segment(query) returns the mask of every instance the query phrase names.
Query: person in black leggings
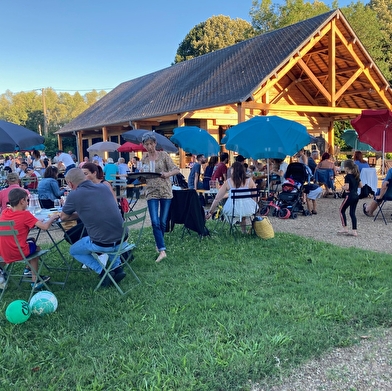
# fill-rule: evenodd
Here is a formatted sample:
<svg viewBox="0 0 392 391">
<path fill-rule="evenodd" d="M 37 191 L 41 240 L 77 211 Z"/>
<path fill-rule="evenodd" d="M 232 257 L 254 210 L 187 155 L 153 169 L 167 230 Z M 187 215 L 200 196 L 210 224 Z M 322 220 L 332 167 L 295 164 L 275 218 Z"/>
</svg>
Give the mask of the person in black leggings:
<svg viewBox="0 0 392 391">
<path fill-rule="evenodd" d="M 345 177 L 345 183 L 343 187 L 344 192 L 343 195 L 343 201 L 340 207 L 340 216 L 343 228 L 338 234 L 354 236 L 357 237 L 357 219 L 355 213 L 359 198 L 358 192 L 358 188 L 362 187 L 358 166 L 351 160 L 346 160 L 344 164 L 345 171 L 347 174 Z M 345 213 L 348 208 L 352 224 L 352 231 L 350 232 L 348 231 L 346 215 Z"/>
</svg>

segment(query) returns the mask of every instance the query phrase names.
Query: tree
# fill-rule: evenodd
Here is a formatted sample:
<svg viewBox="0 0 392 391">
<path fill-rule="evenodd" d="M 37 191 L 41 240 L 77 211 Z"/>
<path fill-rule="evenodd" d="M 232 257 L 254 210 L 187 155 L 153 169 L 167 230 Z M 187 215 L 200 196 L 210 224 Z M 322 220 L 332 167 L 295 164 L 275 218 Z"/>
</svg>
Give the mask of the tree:
<svg viewBox="0 0 392 391">
<path fill-rule="evenodd" d="M 391 0 L 372 0 L 371 4 L 367 5 L 359 1 L 341 9 L 341 10 L 365 47 L 387 79 L 391 81 L 392 77 L 391 54 L 392 25 L 392 4 Z M 316 16 L 334 9 L 338 8 L 338 2 L 334 0 L 331 8 L 322 2 L 316 0 L 312 4 L 303 0 L 286 0 L 286 2 L 281 4 L 273 4 L 271 0 L 261 0 L 261 2 L 253 0 L 252 7 L 250 13 L 252 20 L 252 27 L 259 33 L 263 33 L 287 26 L 300 21 Z"/>
<path fill-rule="evenodd" d="M 255 33 L 250 23 L 240 18 L 232 19 L 227 16 L 220 15 L 214 16 L 197 25 L 187 34 L 185 38 L 180 44 L 176 54 L 174 62 L 178 63 L 234 44 L 253 37 Z"/>
<path fill-rule="evenodd" d="M 83 96 L 78 92 L 73 95 L 66 93 L 56 93 L 52 88 L 47 88 L 43 90 L 44 98 L 41 94 L 41 90 L 37 91 L 13 93 L 10 91 L 0 95 L 0 119 L 19 124 L 39 133 L 43 133 L 44 124 L 43 99 L 45 99 L 46 111 L 46 118 L 48 126 L 48 134 L 45 138 L 45 144 L 47 156 L 52 156 L 57 148 L 57 136 L 53 133 L 75 118 L 107 93 L 103 91 L 98 92 L 94 90 Z M 63 139 L 63 148 L 75 150 L 75 137 Z"/>
<path fill-rule="evenodd" d="M 376 13 L 379 24 L 379 29 L 383 37 L 381 46 L 381 50 L 384 55 L 383 60 L 388 71 L 382 69 L 387 78 L 391 83 L 392 77 L 392 67 L 390 59 L 390 53 L 392 53 L 392 0 L 371 0 L 370 5 L 371 9 Z"/>
</svg>

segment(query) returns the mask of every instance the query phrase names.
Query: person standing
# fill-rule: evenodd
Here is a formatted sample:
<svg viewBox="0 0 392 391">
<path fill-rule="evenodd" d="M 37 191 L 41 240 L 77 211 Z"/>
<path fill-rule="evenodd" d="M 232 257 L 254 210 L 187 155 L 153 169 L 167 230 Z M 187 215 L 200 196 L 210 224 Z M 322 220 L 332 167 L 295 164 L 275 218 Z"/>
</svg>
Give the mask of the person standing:
<svg viewBox="0 0 392 391">
<path fill-rule="evenodd" d="M 150 162 L 155 162 L 155 172 L 162 174 L 156 178 L 147 179 L 147 183 L 145 189 L 145 193 L 156 245 L 156 249 L 159 254 L 155 262 L 159 262 L 166 257 L 166 248 L 164 240 L 164 234 L 166 230 L 166 225 L 172 197 L 172 187 L 170 177 L 178 174 L 180 171 L 166 152 L 156 150 L 157 141 L 154 132 L 148 132 L 143 135 L 142 142 L 148 153 L 142 158 L 142 164 L 150 166 Z"/>
<path fill-rule="evenodd" d="M 61 221 L 81 219 L 86 229 L 88 236 L 82 238 L 70 246 L 70 253 L 74 258 L 94 271 L 102 278 L 105 272 L 101 263 L 91 254 L 96 253 L 114 252 L 117 251 L 122 239 L 123 231 L 123 220 L 120 211 L 111 191 L 105 184 L 95 184 L 91 181 L 87 179 L 82 169 L 77 168 L 73 168 L 65 176 L 68 185 L 72 190 L 67 197 L 61 213 Z M 115 260 L 112 269 L 110 273 L 116 282 L 120 282 L 126 275 L 121 266 L 120 257 Z M 111 285 L 111 279 L 107 275 L 102 284 L 103 288 Z M 113 256 L 109 255 L 110 263 L 112 260 Z"/>
<path fill-rule="evenodd" d="M 338 234 L 345 235 L 357 236 L 357 219 L 355 213 L 359 198 L 358 192 L 358 188 L 362 187 L 360 179 L 360 175 L 358 167 L 352 160 L 346 160 L 344 164 L 345 171 L 347 174 L 345 177 L 345 183 L 343 187 L 344 192 L 343 197 L 343 201 L 340 207 L 340 216 L 343 228 Z M 348 232 L 346 215 L 345 213 L 348 208 L 352 224 L 352 231 Z"/>
<path fill-rule="evenodd" d="M 229 157 L 228 153 L 224 152 L 220 154 L 220 163 L 217 164 L 216 169 L 213 171 L 212 178 L 214 182 L 217 178 L 222 186 L 223 182 L 227 179 L 227 165 L 229 158 Z"/>
<path fill-rule="evenodd" d="M 58 150 L 56 154 L 58 163 L 62 163 L 65 167 L 65 170 L 64 175 L 66 175 L 69 170 L 76 167 L 75 164 L 75 163 L 70 154 L 66 153 L 63 152 L 65 151 L 59 150 Z"/>
<path fill-rule="evenodd" d="M 203 154 L 200 154 L 196 156 L 196 161 L 191 169 L 188 179 L 188 185 L 189 189 L 201 189 L 203 188 L 203 184 L 200 178 L 201 178 L 201 171 L 202 165 L 206 163 L 206 160 Z"/>
</svg>

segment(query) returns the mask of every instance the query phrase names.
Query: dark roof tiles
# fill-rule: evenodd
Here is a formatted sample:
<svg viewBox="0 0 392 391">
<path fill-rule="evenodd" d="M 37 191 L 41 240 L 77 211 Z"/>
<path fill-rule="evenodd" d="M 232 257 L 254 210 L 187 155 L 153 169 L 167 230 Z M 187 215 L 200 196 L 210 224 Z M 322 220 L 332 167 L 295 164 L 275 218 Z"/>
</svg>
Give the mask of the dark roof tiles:
<svg viewBox="0 0 392 391">
<path fill-rule="evenodd" d="M 61 129 L 58 133 L 63 133 L 83 129 L 89 129 L 132 121 L 212 107 L 222 106 L 247 100 L 266 78 L 273 74 L 277 69 L 327 21 L 338 11 L 331 11 L 324 14 L 250 39 L 211 53 L 189 60 L 141 77 L 122 83 L 75 119 Z"/>
</svg>

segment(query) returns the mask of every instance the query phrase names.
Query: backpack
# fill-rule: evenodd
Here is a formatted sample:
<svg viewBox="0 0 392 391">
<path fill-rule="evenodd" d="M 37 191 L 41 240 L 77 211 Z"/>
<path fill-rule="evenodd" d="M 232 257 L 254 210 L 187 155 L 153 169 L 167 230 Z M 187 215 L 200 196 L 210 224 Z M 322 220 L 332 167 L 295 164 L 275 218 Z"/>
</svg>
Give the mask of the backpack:
<svg viewBox="0 0 392 391">
<path fill-rule="evenodd" d="M 174 176 L 173 177 L 173 185 L 180 187 L 182 189 L 188 189 L 188 184 L 184 176 L 180 173 Z"/>
</svg>

